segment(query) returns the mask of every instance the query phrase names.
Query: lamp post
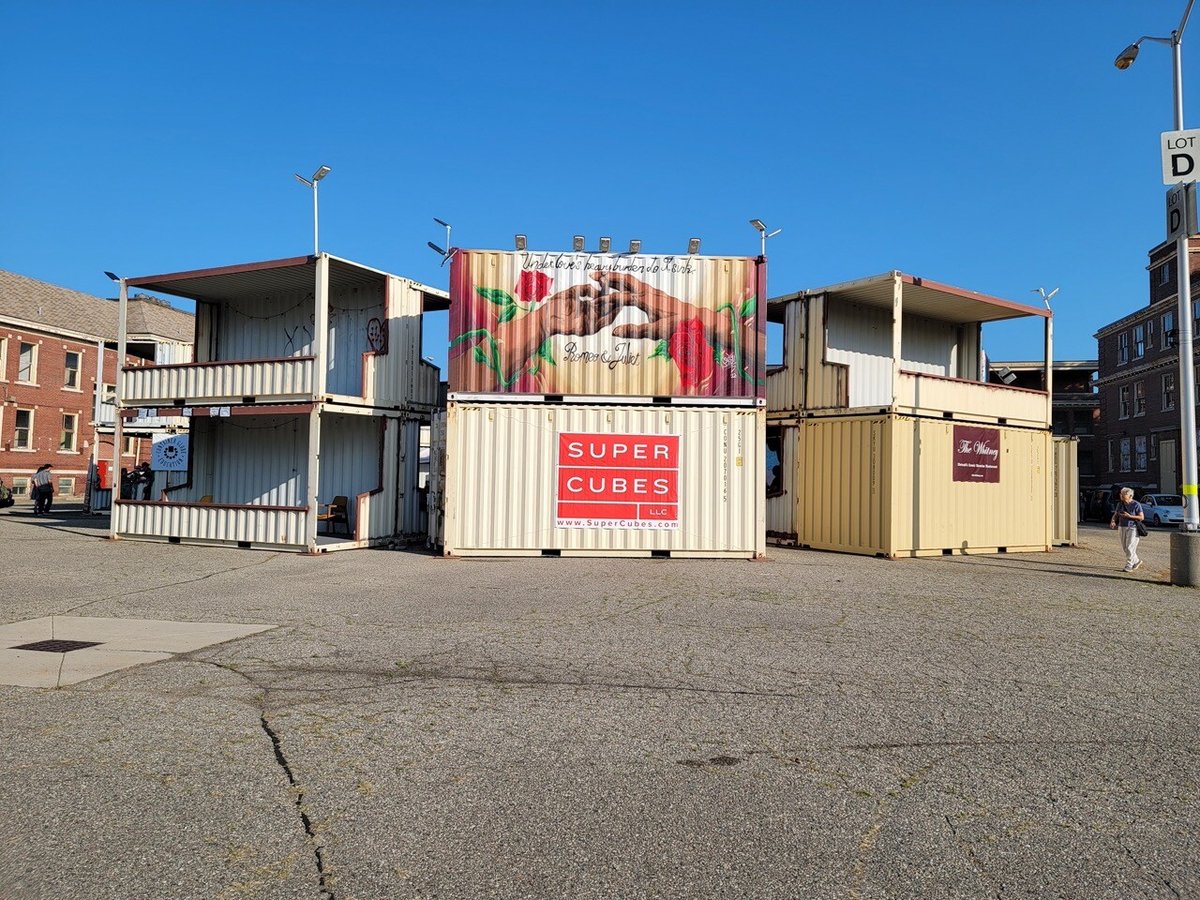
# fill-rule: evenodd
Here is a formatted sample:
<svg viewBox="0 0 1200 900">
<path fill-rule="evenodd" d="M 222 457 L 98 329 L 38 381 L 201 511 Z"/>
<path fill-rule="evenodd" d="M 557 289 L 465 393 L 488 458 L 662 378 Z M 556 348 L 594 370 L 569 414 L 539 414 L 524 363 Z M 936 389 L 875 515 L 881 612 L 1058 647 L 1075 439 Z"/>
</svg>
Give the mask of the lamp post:
<svg viewBox="0 0 1200 900">
<path fill-rule="evenodd" d="M 331 168 L 325 165 L 321 165 L 310 180 L 295 172 L 295 178 L 299 181 L 312 189 L 313 206 L 314 256 L 318 255 L 319 251 L 318 236 L 318 182 L 331 172 Z"/>
<path fill-rule="evenodd" d="M 1180 389 L 1182 468 L 1181 492 L 1185 497 L 1185 519 L 1179 532 L 1172 537 L 1171 578 L 1173 584 L 1200 585 L 1200 497 L 1197 493 L 1197 440 L 1193 359 L 1193 321 L 1191 307 L 1189 237 L 1186 228 L 1176 241 Z M 1114 61 L 1119 70 L 1127 69 L 1136 60 L 1141 42 L 1148 41 L 1168 45 L 1173 52 L 1174 131 L 1184 130 L 1182 85 L 1181 43 L 1194 1 L 1188 1 L 1178 26 L 1168 37 L 1143 36 L 1125 49 Z"/>
<path fill-rule="evenodd" d="M 760 234 L 760 256 L 765 258 L 766 254 L 766 244 L 768 239 L 779 234 L 784 229 L 780 228 L 769 232 L 766 226 L 761 219 L 756 218 L 748 221 Z"/>
</svg>

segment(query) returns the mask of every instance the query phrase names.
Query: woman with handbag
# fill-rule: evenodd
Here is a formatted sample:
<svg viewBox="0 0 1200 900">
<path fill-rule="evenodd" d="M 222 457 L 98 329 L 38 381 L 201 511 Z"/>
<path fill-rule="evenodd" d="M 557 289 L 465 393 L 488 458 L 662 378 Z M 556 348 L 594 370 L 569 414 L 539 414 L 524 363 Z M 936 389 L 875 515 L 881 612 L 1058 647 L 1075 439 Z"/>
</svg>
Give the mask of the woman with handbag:
<svg viewBox="0 0 1200 900">
<path fill-rule="evenodd" d="M 1142 505 L 1133 499 L 1133 489 L 1126 487 L 1121 489 L 1118 502 L 1115 507 L 1110 523 L 1110 528 L 1119 530 L 1121 545 L 1126 557 L 1124 572 L 1131 572 L 1141 566 L 1141 561 L 1137 554 L 1137 548 L 1140 538 L 1146 534 Z"/>
</svg>

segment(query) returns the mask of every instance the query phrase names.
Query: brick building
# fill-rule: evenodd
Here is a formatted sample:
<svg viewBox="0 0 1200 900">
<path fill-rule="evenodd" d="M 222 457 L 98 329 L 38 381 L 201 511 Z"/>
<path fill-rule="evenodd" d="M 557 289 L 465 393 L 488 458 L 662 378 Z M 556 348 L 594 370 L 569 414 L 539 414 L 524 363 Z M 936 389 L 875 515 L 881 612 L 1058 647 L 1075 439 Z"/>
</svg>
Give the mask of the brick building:
<svg viewBox="0 0 1200 900">
<path fill-rule="evenodd" d="M 1098 481 L 1153 488 L 1170 494 L 1178 491 L 1181 460 L 1177 335 L 1178 272 L 1175 241 L 1159 244 L 1149 252 L 1149 304 L 1101 328 L 1095 335 L 1098 342 L 1098 380 L 1100 403 L 1100 423 L 1096 440 Z M 1200 239 L 1192 238 L 1189 245 L 1189 266 L 1195 322 L 1200 305 Z"/>
<path fill-rule="evenodd" d="M 1096 386 L 1098 360 L 1054 360 L 1053 365 L 1052 431 L 1057 436 L 1075 436 L 1078 440 L 1078 472 L 1081 486 L 1091 486 L 1096 483 L 1095 436 L 1099 421 L 1100 398 Z M 1044 364 L 1040 361 L 989 361 L 989 382 L 1038 391 L 1045 391 Z"/>
<path fill-rule="evenodd" d="M 118 303 L 0 270 L 0 476 L 19 496 L 28 494 L 29 477 L 45 462 L 53 466 L 56 494 L 65 499 L 83 497 L 92 460 L 112 457 L 112 417 L 116 364 Z M 191 348 L 194 317 L 147 296 L 130 303 L 131 332 L 139 338 L 129 346 L 126 365 L 152 362 L 168 348 Z M 124 443 L 129 467 L 149 457 L 149 437 L 134 430 Z"/>
</svg>

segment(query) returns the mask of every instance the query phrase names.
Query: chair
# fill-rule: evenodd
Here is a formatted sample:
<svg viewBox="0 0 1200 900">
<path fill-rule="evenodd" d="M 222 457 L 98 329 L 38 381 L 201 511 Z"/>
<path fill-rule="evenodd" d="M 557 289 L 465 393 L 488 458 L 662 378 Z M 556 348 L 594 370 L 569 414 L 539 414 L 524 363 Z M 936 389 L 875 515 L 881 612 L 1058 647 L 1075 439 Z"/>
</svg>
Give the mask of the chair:
<svg viewBox="0 0 1200 900">
<path fill-rule="evenodd" d="M 332 502 L 324 507 L 324 511 L 319 511 L 317 517 L 318 522 L 329 522 L 327 534 L 333 534 L 337 524 L 341 523 L 345 526 L 346 534 L 350 534 L 348 518 L 348 496 L 335 496 Z"/>
</svg>

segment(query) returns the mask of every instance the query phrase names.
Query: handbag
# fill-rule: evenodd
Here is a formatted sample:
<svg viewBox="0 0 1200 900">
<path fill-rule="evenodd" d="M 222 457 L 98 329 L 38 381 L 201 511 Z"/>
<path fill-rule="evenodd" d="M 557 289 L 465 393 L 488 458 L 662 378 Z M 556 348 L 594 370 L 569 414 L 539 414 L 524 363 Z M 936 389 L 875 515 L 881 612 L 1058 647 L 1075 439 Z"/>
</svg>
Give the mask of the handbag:
<svg viewBox="0 0 1200 900">
<path fill-rule="evenodd" d="M 1148 536 L 1149 532 L 1143 521 L 1135 521 L 1136 532 L 1139 538 L 1144 538 Z"/>
</svg>

